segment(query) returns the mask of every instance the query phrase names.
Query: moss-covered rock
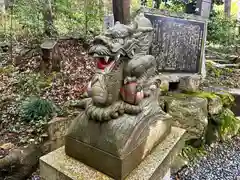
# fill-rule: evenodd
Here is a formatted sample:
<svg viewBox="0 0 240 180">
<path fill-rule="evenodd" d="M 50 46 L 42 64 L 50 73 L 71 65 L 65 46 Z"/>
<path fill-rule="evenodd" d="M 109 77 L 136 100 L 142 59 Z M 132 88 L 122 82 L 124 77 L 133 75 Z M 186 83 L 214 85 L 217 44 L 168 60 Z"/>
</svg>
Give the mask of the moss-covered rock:
<svg viewBox="0 0 240 180">
<path fill-rule="evenodd" d="M 203 137 L 206 128 L 208 124 L 208 118 L 207 99 L 205 98 L 196 97 L 192 96 L 185 96 L 182 94 L 174 94 L 176 95 L 168 96 L 160 96 L 159 98 L 159 102 L 166 111 L 173 117 L 173 121 L 174 121 L 173 125 L 187 130 L 185 137 L 185 140 L 195 139 Z"/>
<path fill-rule="evenodd" d="M 162 75 L 160 78 L 161 82 L 160 87 L 159 87 L 161 92 L 164 94 L 165 93 L 169 91 L 169 82 L 170 80 L 168 76 L 166 76 Z"/>
<path fill-rule="evenodd" d="M 198 91 L 196 92 L 189 92 L 186 94 L 184 95 L 189 96 L 198 97 L 207 99 L 208 103 L 208 113 L 211 115 L 219 114 L 222 110 L 223 106 L 223 102 L 221 97 L 214 93 L 208 92 Z"/>
</svg>

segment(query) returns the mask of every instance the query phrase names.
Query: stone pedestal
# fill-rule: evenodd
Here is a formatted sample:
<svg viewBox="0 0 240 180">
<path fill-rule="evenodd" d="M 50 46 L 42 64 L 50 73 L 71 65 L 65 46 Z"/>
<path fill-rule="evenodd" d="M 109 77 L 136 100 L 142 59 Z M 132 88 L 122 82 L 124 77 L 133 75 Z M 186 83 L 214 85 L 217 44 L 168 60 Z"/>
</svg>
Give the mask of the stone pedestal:
<svg viewBox="0 0 240 180">
<path fill-rule="evenodd" d="M 173 127 L 170 134 L 166 138 L 165 140 L 161 142 L 158 146 L 154 148 L 150 155 L 147 156 L 136 169 L 135 168 L 125 180 L 135 180 L 164 179 L 162 178 L 168 179 L 169 175 L 168 172 L 171 165 L 175 157 L 181 150 L 184 143 L 182 137 L 185 132 L 185 130 L 179 128 Z M 40 173 L 42 180 L 101 180 L 109 180 L 113 178 L 111 178 L 92 168 L 70 157 L 65 154 L 64 147 L 62 147 L 40 158 Z"/>
<path fill-rule="evenodd" d="M 171 180 L 171 170 L 169 169 L 165 175 L 162 180 Z"/>
</svg>

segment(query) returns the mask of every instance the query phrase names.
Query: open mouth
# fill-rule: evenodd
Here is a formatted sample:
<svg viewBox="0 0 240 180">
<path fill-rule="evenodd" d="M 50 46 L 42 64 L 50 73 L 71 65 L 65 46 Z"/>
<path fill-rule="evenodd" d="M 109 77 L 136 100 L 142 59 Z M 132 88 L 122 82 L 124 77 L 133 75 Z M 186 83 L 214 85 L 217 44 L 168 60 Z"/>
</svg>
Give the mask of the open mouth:
<svg viewBox="0 0 240 180">
<path fill-rule="evenodd" d="M 105 68 L 113 64 L 114 63 L 114 59 L 109 57 L 110 56 L 107 56 L 103 57 L 96 57 L 97 63 L 97 68 L 100 69 L 104 70 Z"/>
</svg>

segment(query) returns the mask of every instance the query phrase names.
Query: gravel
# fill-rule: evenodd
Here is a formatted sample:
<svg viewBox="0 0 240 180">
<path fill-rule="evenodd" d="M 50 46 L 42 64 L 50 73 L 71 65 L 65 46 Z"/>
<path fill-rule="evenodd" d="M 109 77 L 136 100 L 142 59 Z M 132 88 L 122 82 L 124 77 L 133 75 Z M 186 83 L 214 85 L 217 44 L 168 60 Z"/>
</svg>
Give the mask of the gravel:
<svg viewBox="0 0 240 180">
<path fill-rule="evenodd" d="M 237 180 L 238 175 L 240 179 L 240 137 L 234 137 L 230 142 L 220 143 L 216 143 L 206 148 L 207 152 L 207 155 L 197 160 L 194 164 L 190 162 L 190 164 L 185 168 L 176 174 L 172 175 L 172 179 L 177 180 L 177 179 L 184 180 Z M 179 178 L 174 178 L 177 176 Z"/>
</svg>

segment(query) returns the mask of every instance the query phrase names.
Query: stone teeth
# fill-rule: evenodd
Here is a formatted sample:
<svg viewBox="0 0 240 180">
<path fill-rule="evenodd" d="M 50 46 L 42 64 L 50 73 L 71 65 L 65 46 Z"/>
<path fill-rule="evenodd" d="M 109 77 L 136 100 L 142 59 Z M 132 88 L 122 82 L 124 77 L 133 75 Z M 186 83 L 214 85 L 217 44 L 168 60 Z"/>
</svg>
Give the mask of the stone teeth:
<svg viewBox="0 0 240 180">
<path fill-rule="evenodd" d="M 120 58 L 120 54 L 117 54 L 117 56 L 115 58 L 116 61 Z"/>
<path fill-rule="evenodd" d="M 95 53 L 94 52 L 93 57 L 98 57 L 98 55 L 99 54 Z"/>
<path fill-rule="evenodd" d="M 134 50 L 133 49 L 131 53 L 132 53 L 133 56 L 134 54 Z"/>
<path fill-rule="evenodd" d="M 106 63 L 107 61 L 107 64 L 109 60 L 109 56 L 105 56 L 104 58 Z"/>
</svg>

